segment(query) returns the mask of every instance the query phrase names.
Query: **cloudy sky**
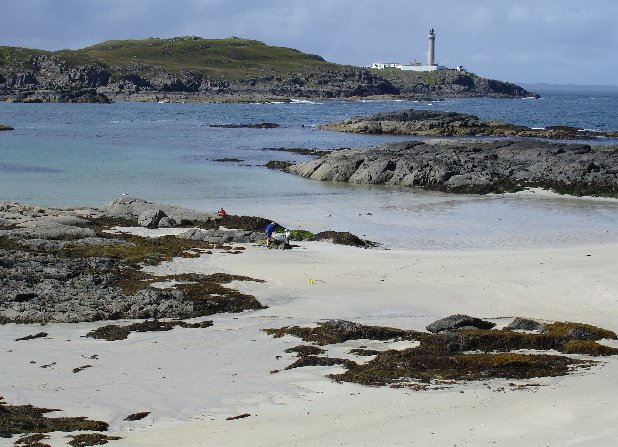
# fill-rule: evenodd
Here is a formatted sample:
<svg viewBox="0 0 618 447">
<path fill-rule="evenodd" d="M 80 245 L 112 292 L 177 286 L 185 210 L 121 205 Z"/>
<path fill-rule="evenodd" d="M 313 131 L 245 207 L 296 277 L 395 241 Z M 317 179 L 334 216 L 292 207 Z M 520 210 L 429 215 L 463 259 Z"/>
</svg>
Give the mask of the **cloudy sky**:
<svg viewBox="0 0 618 447">
<path fill-rule="evenodd" d="M 510 81 L 618 85 L 618 0 L 266 0 L 1 0 L 0 17 L 0 44 L 44 49 L 81 48 L 104 40 L 189 35 L 213 38 L 236 36 L 260 40 L 268 44 L 285 46 L 320 55 L 332 62 L 362 65 L 378 61 L 408 62 L 415 59 L 426 61 L 427 33 L 432 26 L 436 31 L 436 58 L 438 63 L 449 66 L 463 65 L 481 76 Z"/>
</svg>

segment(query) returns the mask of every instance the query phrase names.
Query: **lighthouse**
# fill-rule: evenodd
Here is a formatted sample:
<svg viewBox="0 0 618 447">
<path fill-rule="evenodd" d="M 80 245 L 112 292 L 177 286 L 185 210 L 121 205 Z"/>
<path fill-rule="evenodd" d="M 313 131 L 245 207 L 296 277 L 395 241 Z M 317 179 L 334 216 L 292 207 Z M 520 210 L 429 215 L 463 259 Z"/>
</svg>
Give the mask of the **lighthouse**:
<svg viewBox="0 0 618 447">
<path fill-rule="evenodd" d="M 427 64 L 428 66 L 432 66 L 436 65 L 435 62 L 435 33 L 433 28 L 429 30 L 428 43 L 428 60 Z"/>
<path fill-rule="evenodd" d="M 412 63 L 408 64 L 377 62 L 372 65 L 366 67 L 376 69 L 399 69 L 405 71 L 427 72 L 445 69 L 447 67 L 438 65 L 435 61 L 435 32 L 432 27 L 429 32 L 428 39 L 427 65 L 423 65 L 419 62 L 416 61 Z M 462 66 L 460 70 L 464 70 Z"/>
</svg>

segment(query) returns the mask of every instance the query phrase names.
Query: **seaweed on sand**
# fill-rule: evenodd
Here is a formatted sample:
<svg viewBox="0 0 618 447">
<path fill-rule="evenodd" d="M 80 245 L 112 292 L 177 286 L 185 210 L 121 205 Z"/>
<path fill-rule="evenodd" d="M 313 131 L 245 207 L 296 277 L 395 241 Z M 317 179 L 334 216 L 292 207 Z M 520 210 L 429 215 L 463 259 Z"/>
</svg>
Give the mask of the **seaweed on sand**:
<svg viewBox="0 0 618 447">
<path fill-rule="evenodd" d="M 26 341 L 35 339 L 40 338 L 44 338 L 48 336 L 48 333 L 44 332 L 39 332 L 39 333 L 26 336 L 15 339 L 15 341 Z"/>
<path fill-rule="evenodd" d="M 40 408 L 30 405 L 10 405 L 5 403 L 2 397 L 0 397 L 0 437 L 10 437 L 15 434 L 30 433 L 45 433 L 55 431 L 62 431 L 66 432 L 79 431 L 106 431 L 109 425 L 104 421 L 89 420 L 85 417 L 63 417 L 49 418 L 44 415 L 48 413 L 61 410 L 53 409 Z"/>
<path fill-rule="evenodd" d="M 164 322 L 156 320 L 147 320 L 143 322 L 135 323 L 126 326 L 112 325 L 106 325 L 90 332 L 85 336 L 92 338 L 110 341 L 122 340 L 127 338 L 131 332 L 144 332 L 169 331 L 175 327 L 190 328 L 206 328 L 213 325 L 213 321 L 206 321 L 193 324 L 182 321 L 178 321 Z"/>
<path fill-rule="evenodd" d="M 41 442 L 42 441 L 49 438 L 49 436 L 41 433 L 33 433 L 35 434 L 26 435 L 21 437 L 15 441 L 15 446 L 32 447 L 51 447 L 50 445 L 45 443 Z"/>
<path fill-rule="evenodd" d="M 99 445 L 104 445 L 109 443 L 109 441 L 122 439 L 121 437 L 115 436 L 109 436 L 104 434 L 98 433 L 89 433 L 91 434 L 86 434 L 70 435 L 66 437 L 73 438 L 67 443 L 73 447 L 85 447 Z"/>
<path fill-rule="evenodd" d="M 616 334 L 611 331 L 579 323 L 555 323 L 547 325 L 544 333 L 536 334 L 490 329 L 459 330 L 437 334 L 374 326 L 366 326 L 347 321 L 331 320 L 311 329 L 295 326 L 264 330 L 275 338 L 290 335 L 318 345 L 335 344 L 355 339 L 386 340 L 416 340 L 420 342 L 418 346 L 402 350 L 368 351 L 357 349 L 351 353 L 376 356 L 364 364 L 346 360 L 321 357 L 310 354 L 302 356 L 286 369 L 310 365 L 340 364 L 348 369 L 345 373 L 328 375 L 334 380 L 373 386 L 403 386 L 418 388 L 419 384 L 435 384 L 445 381 L 475 381 L 493 378 L 523 379 L 565 375 L 575 368 L 586 368 L 598 362 L 586 359 L 576 359 L 564 354 L 582 354 L 590 356 L 618 355 L 618 349 L 596 343 L 603 338 L 616 338 Z M 548 350 L 557 350 L 564 355 L 549 354 Z M 513 352 L 519 350 L 534 351 L 529 353 Z M 307 353 L 311 350 L 303 348 Z"/>
<path fill-rule="evenodd" d="M 298 357 L 313 355 L 318 355 L 326 353 L 326 350 L 323 349 L 316 346 L 310 345 L 299 345 L 294 347 L 285 350 L 286 353 L 296 353 Z"/>
<path fill-rule="evenodd" d="M 124 418 L 124 421 L 138 421 L 143 419 L 152 413 L 148 412 L 144 411 L 146 412 L 140 412 L 131 414 Z"/>
<path fill-rule="evenodd" d="M 289 326 L 277 329 L 265 329 L 264 331 L 275 338 L 279 338 L 285 335 L 291 335 L 302 339 L 303 341 L 316 343 L 321 346 L 329 344 L 340 343 L 350 340 L 365 339 L 376 340 L 407 339 L 405 340 L 413 339 L 420 333 L 415 331 L 408 331 L 396 328 L 372 326 L 367 326 L 343 320 L 327 320 L 329 321 L 318 323 L 318 327 L 312 328 L 293 326 Z"/>
</svg>

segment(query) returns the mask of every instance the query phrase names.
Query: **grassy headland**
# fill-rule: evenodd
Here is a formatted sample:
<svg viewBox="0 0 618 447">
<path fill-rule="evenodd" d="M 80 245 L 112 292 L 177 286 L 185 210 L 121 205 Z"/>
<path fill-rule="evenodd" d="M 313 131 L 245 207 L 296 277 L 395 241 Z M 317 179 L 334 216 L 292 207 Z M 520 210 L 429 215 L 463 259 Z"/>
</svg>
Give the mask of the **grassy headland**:
<svg viewBox="0 0 618 447">
<path fill-rule="evenodd" d="M 165 39 L 121 40 L 108 41 L 78 50 L 47 51 L 13 47 L 0 47 L 0 99 L 33 102 L 76 100 L 75 95 L 68 97 L 65 91 L 80 91 L 81 101 L 102 102 L 94 93 L 103 94 L 118 99 L 159 100 L 161 92 L 171 100 L 199 100 L 238 101 L 281 98 L 347 98 L 377 96 L 401 97 L 454 96 L 527 96 L 532 94 L 512 84 L 486 80 L 469 73 L 459 73 L 454 70 L 442 70 L 428 74 L 374 70 L 328 62 L 318 55 L 304 53 L 294 49 L 268 45 L 258 41 L 234 37 L 223 39 L 208 39 L 192 36 Z"/>
</svg>

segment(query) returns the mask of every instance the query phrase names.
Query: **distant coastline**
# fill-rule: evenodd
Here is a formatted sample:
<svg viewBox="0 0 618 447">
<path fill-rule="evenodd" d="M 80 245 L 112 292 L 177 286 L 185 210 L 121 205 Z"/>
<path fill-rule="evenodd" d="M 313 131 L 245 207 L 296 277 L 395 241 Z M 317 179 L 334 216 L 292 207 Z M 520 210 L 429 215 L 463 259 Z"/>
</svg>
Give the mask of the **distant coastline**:
<svg viewBox="0 0 618 447">
<path fill-rule="evenodd" d="M 267 45 L 258 41 L 238 38 L 210 39 L 189 36 L 167 39 L 150 38 L 142 40 L 110 41 L 79 50 L 47 51 L 13 47 L 0 47 L 0 101 L 21 102 L 78 102 L 141 101 L 255 102 L 272 100 L 381 98 L 400 99 L 470 97 L 488 97 L 511 98 L 536 96 L 533 92 L 511 83 L 486 79 L 471 73 L 448 69 L 429 72 L 411 72 L 393 73 L 388 70 L 372 70 L 328 62 L 318 55 L 306 54 L 294 49 Z"/>
</svg>

